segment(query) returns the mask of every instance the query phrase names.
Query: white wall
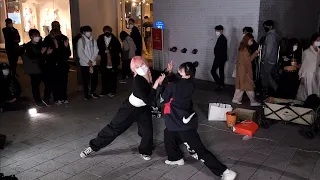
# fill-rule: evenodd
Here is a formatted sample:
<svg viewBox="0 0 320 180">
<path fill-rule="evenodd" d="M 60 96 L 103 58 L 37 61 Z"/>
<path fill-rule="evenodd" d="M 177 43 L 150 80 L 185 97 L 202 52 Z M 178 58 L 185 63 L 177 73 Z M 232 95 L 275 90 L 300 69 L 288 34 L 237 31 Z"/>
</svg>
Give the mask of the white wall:
<svg viewBox="0 0 320 180">
<path fill-rule="evenodd" d="M 118 1 L 116 0 L 79 0 L 80 18 L 80 26 L 89 25 L 92 27 L 94 37 L 97 39 L 98 35 L 102 34 L 102 30 L 105 25 L 108 25 L 112 27 L 115 35 L 117 34 L 118 21 L 118 12 L 117 14 Z"/>
<path fill-rule="evenodd" d="M 178 46 L 178 52 L 174 53 L 170 52 L 166 55 L 166 61 L 173 60 L 176 67 L 186 61 L 199 61 L 199 69 L 198 67 L 196 78 L 207 80 L 213 80 L 210 72 L 213 62 L 214 56 L 213 52 L 216 39 L 214 27 L 220 24 L 224 26 L 225 30 L 225 35 L 228 40 L 228 50 L 229 60 L 226 66 L 226 80 L 228 84 L 232 84 L 234 80 L 231 76 L 237 56 L 237 50 L 242 34 L 242 28 L 245 26 L 249 26 L 253 27 L 255 37 L 257 34 L 259 18 L 260 0 L 200 0 L 154 0 L 154 21 L 160 20 L 165 22 L 165 30 L 168 35 L 165 39 L 168 41 L 169 47 Z M 198 54 L 194 55 L 190 53 L 194 48 L 198 49 Z M 154 61 L 159 61 L 159 54 L 154 53 Z M 187 47 L 188 51 L 185 55 L 179 51 Z"/>
<path fill-rule="evenodd" d="M 320 1 L 318 0 L 261 0 L 260 13 L 260 17 L 259 36 L 264 35 L 262 24 L 264 21 L 270 19 L 275 21 L 277 31 L 280 35 L 282 37 L 309 39 L 313 33 L 317 32 L 318 23 L 320 10 Z"/>
</svg>

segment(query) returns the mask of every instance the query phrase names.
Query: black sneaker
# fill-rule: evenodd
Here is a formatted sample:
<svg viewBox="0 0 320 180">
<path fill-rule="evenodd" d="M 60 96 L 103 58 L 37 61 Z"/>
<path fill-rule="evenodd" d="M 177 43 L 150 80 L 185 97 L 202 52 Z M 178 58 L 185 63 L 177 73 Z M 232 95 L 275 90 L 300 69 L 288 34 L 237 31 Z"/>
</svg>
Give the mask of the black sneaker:
<svg viewBox="0 0 320 180">
<path fill-rule="evenodd" d="M 52 103 L 48 100 L 43 100 L 43 103 L 47 106 L 52 106 Z"/>
<path fill-rule="evenodd" d="M 35 106 L 42 108 L 40 107 L 45 107 L 47 105 L 41 101 L 40 101 L 35 103 L 37 105 Z"/>
<path fill-rule="evenodd" d="M 92 92 L 91 97 L 95 99 L 99 98 L 99 96 L 94 93 L 93 94 Z"/>
</svg>

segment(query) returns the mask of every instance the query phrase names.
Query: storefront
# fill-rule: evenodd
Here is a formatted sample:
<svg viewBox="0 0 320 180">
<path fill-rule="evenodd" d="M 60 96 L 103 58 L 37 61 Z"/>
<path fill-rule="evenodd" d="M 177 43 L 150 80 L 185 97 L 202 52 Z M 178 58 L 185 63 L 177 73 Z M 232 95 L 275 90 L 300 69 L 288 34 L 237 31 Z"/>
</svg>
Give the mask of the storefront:
<svg viewBox="0 0 320 180">
<path fill-rule="evenodd" d="M 61 29 L 62 33 L 66 35 L 71 41 L 72 38 L 70 8 L 69 0 L 0 0 L 0 26 L 1 30 L 5 25 L 4 22 L 6 18 L 10 18 L 13 20 L 14 26 L 19 32 L 21 37 L 21 44 L 28 42 L 30 39 L 28 35 L 28 31 L 34 28 L 39 30 L 43 38 L 50 32 L 51 28 L 51 21 L 59 21 L 61 25 Z M 1 34 L 0 43 L 0 48 L 4 48 L 4 39 Z"/>
</svg>

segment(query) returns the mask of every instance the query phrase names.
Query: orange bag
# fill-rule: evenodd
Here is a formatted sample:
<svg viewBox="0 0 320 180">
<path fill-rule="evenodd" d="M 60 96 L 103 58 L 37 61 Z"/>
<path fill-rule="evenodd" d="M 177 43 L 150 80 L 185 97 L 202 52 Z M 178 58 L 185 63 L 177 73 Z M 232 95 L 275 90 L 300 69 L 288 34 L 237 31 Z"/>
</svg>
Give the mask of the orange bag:
<svg viewBox="0 0 320 180">
<path fill-rule="evenodd" d="M 244 121 L 240 122 L 242 123 L 236 124 L 233 128 L 233 132 L 244 135 L 248 135 L 248 136 L 252 137 L 254 133 L 258 130 L 259 126 L 254 122 L 252 121 L 246 120 Z"/>
<path fill-rule="evenodd" d="M 235 126 L 236 124 L 237 117 L 235 113 L 233 112 L 227 112 L 226 115 L 227 119 L 226 123 L 227 121 L 227 125 L 229 128 Z"/>
</svg>

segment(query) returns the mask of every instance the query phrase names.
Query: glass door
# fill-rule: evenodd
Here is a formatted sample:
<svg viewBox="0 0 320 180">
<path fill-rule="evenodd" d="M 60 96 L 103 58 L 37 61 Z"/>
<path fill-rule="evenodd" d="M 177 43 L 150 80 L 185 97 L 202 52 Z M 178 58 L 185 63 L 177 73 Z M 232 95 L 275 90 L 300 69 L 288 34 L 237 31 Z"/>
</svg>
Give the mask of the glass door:
<svg viewBox="0 0 320 180">
<path fill-rule="evenodd" d="M 120 0 L 120 4 L 119 25 L 119 34 L 121 31 L 125 31 L 129 33 L 130 33 L 130 30 L 128 26 L 128 22 L 130 18 L 134 19 L 135 21 L 135 25 L 137 26 L 140 31 L 142 37 L 143 43 L 143 55 L 145 59 L 152 63 L 152 48 L 151 29 L 153 26 L 153 0 Z"/>
</svg>

